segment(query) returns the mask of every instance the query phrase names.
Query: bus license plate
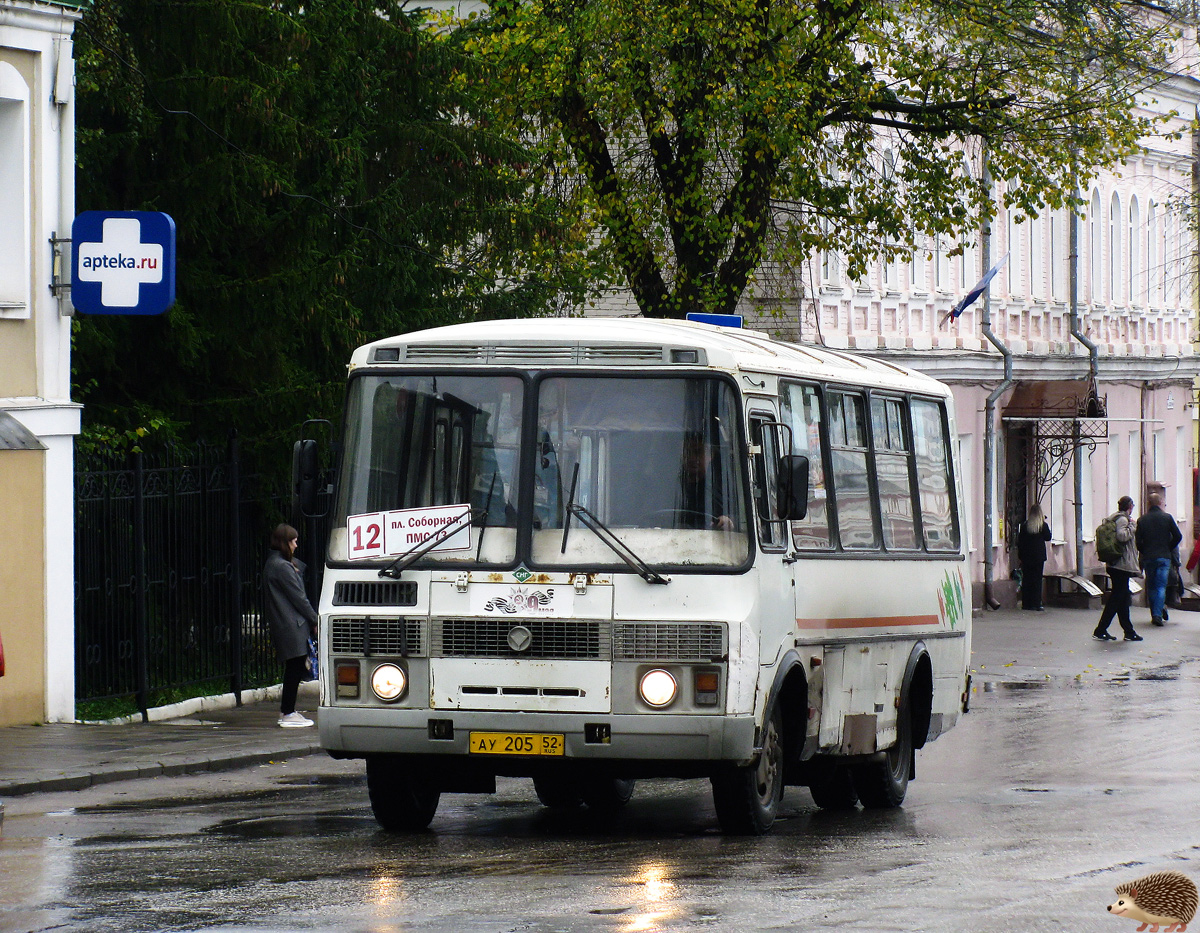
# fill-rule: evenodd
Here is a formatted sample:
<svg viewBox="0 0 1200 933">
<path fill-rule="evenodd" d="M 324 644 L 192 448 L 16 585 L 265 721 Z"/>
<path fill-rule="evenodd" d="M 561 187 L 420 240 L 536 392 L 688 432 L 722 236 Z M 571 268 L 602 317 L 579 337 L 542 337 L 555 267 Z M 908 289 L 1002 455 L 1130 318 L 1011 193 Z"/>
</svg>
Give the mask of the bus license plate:
<svg viewBox="0 0 1200 933">
<path fill-rule="evenodd" d="M 469 738 L 469 752 L 475 754 L 557 756 L 563 756 L 565 752 L 564 734 L 484 732 L 471 732 Z"/>
</svg>

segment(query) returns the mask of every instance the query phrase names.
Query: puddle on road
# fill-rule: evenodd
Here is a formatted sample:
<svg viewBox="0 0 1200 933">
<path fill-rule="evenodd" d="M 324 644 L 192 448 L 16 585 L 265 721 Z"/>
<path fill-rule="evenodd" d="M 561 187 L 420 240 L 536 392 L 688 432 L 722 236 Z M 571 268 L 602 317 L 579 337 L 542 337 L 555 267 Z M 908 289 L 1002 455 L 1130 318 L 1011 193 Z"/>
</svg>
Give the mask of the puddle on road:
<svg viewBox="0 0 1200 933">
<path fill-rule="evenodd" d="M 279 786 L 321 786 L 330 787 L 353 786 L 365 783 L 365 774 L 349 774 L 347 775 L 317 775 L 293 777 L 283 777 L 275 780 L 274 783 Z"/>
<path fill-rule="evenodd" d="M 258 839 L 329 836 L 361 833 L 364 826 L 374 826 L 373 820 L 369 816 L 315 815 L 300 814 L 292 816 L 280 816 L 240 819 L 221 822 L 204 830 L 209 834 L 238 836 L 246 839 Z"/>
</svg>

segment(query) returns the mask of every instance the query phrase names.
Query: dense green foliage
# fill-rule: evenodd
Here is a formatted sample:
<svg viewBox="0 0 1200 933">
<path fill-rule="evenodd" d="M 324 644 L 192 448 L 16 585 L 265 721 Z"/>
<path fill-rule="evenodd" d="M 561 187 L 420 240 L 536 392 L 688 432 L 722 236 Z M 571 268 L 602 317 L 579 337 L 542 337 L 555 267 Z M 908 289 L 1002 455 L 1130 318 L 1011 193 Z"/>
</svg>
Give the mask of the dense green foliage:
<svg viewBox="0 0 1200 933">
<path fill-rule="evenodd" d="M 525 151 L 490 132 L 460 80 L 470 65 L 452 37 L 438 37 L 423 19 L 388 0 L 95 0 L 78 29 L 78 209 L 161 210 L 173 215 L 178 235 L 177 304 L 161 318 L 79 318 L 75 334 L 76 397 L 85 402 L 85 439 L 120 445 L 143 441 L 138 429 L 220 440 L 231 427 L 241 432 L 244 449 L 285 444 L 305 417 L 337 417 L 349 353 L 357 345 L 390 334 L 481 317 L 529 315 L 550 306 L 563 285 L 527 272 L 529 257 L 556 241 L 555 217 L 527 187 Z"/>
<path fill-rule="evenodd" d="M 971 237 L 996 210 L 978 167 L 986 145 L 993 177 L 1007 181 L 1008 196 L 1024 213 L 1061 205 L 1072 195 L 1072 151 L 1084 182 L 1093 167 L 1120 161 L 1155 124 L 1135 107 L 1135 96 L 1170 68 L 1170 11 L 1131 0 L 1046 0 L 1004 3 L 946 0 L 491 0 L 489 13 L 472 24 L 472 47 L 490 67 L 487 87 L 513 134 L 540 148 L 548 172 L 566 176 L 567 217 L 603 247 L 595 273 L 631 288 L 643 314 L 674 317 L 692 310 L 731 312 L 763 268 L 792 268 L 821 248 L 841 252 L 852 278 L 878 259 L 905 254 L 931 236 Z"/>
</svg>

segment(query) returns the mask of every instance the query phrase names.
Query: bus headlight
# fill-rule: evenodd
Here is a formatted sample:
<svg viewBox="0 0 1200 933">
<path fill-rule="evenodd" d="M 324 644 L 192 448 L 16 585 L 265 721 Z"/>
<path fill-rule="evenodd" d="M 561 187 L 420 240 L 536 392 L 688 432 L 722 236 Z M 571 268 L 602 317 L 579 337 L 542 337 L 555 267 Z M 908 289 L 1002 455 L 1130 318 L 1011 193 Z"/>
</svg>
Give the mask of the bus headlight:
<svg viewBox="0 0 1200 933">
<path fill-rule="evenodd" d="M 373 691 L 378 698 L 386 702 L 391 702 L 400 698 L 405 692 L 407 685 L 407 678 L 405 673 L 399 666 L 390 663 L 382 664 L 375 668 L 371 676 L 371 686 Z"/>
<path fill-rule="evenodd" d="M 673 702 L 677 694 L 677 683 L 675 677 L 666 670 L 654 669 L 644 674 L 640 680 L 639 691 L 644 702 L 653 707 L 660 708 L 665 707 Z"/>
</svg>

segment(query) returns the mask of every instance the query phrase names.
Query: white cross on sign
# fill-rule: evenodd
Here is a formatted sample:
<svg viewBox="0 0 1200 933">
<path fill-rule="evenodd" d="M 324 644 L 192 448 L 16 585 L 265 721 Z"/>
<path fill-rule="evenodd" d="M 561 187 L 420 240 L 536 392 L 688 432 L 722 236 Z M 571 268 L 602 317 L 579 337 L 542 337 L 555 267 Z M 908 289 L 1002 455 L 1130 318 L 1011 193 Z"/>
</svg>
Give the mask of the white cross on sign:
<svg viewBox="0 0 1200 933">
<path fill-rule="evenodd" d="M 135 307 L 139 304 L 140 285 L 161 282 L 163 275 L 163 247 L 159 243 L 141 243 L 141 222 L 135 218 L 108 218 L 103 221 L 102 242 L 81 243 L 78 248 L 78 277 L 80 281 L 101 283 L 101 303 L 108 307 Z"/>
</svg>

